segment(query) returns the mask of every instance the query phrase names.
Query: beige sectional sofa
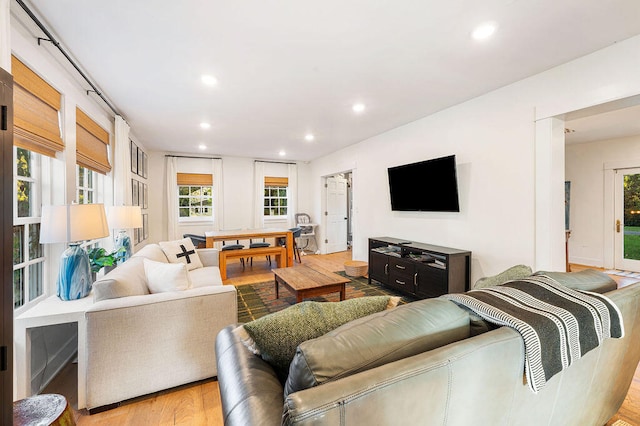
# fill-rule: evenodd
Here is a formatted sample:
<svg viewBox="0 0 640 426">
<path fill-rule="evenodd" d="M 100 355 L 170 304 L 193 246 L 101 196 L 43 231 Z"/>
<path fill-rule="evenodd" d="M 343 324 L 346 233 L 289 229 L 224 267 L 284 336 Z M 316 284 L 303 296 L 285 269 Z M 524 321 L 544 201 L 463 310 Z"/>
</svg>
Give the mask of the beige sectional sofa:
<svg viewBox="0 0 640 426">
<path fill-rule="evenodd" d="M 624 400 L 640 358 L 640 283 L 611 291 L 616 282 L 593 283 L 572 277 L 564 285 L 582 289 L 603 291 L 618 307 L 624 322 L 625 336 L 620 339 L 608 339 L 566 369 L 551 378 L 537 394 L 530 390 L 523 375 L 524 347 L 522 337 L 510 327 L 484 328 L 469 312 L 442 298 L 418 301 L 353 321 L 317 339 L 306 341 L 297 348 L 304 353 L 304 366 L 313 366 L 314 376 L 310 376 L 292 362 L 285 388 L 269 364 L 248 350 L 234 326 L 227 327 L 217 336 L 216 347 L 219 372 L 218 376 L 225 425 L 400 425 L 577 425 L 603 425 L 616 413 Z M 304 379 L 330 377 L 344 365 L 358 365 L 366 355 L 367 363 L 348 373 L 343 372 L 315 386 L 292 391 L 288 389 L 292 374 L 302 374 Z M 425 338 L 432 341 L 448 340 L 448 344 L 426 349 L 422 342 Z M 410 324 L 427 324 L 424 334 L 416 335 Z M 376 352 L 375 362 L 368 359 Z M 460 339 L 461 330 L 467 336 Z"/>
<path fill-rule="evenodd" d="M 196 250 L 204 266 L 189 272 L 191 289 L 150 294 L 146 283 L 144 259 L 167 263 L 167 259 L 158 244 L 150 244 L 93 285 L 96 301 L 86 313 L 87 352 L 86 391 L 86 404 L 88 409 L 107 406 L 128 399 L 211 377 L 217 374 L 214 346 L 215 337 L 222 328 L 237 321 L 237 299 L 235 286 L 223 286 L 218 267 L 218 251 L 214 249 Z"/>
</svg>

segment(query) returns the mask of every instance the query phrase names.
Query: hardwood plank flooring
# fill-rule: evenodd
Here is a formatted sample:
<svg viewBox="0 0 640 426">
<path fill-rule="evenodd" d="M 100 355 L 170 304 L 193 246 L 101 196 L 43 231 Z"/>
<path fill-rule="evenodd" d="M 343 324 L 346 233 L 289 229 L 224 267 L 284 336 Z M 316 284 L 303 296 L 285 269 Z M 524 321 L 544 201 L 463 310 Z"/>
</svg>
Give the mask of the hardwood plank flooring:
<svg viewBox="0 0 640 426">
<path fill-rule="evenodd" d="M 117 425 L 180 425 L 215 426 L 223 424 L 218 383 L 214 380 L 206 380 L 127 401 L 116 408 L 99 413 L 90 416 L 86 410 L 74 410 L 76 422 L 79 426 L 92 425 L 106 426 Z M 265 258 L 253 258 L 253 266 L 246 266 L 244 272 L 239 261 L 228 264 L 228 278 L 224 283 L 238 286 L 272 280 L 273 275 Z M 640 426 L 640 365 L 636 372 L 626 399 L 618 412 L 605 426 L 612 426 L 616 421 L 621 420 L 634 426 Z M 77 392 L 76 388 L 77 374 L 76 364 L 69 363 L 45 390 L 44 393 L 60 393 L 66 396 L 72 406 L 77 407 Z M 351 251 L 326 255 L 309 255 L 301 257 L 304 265 L 311 266 L 316 265 L 333 272 L 344 270 L 344 261 L 351 259 Z M 621 287 L 631 283 L 630 278 L 613 277 Z M 576 271 L 587 268 L 579 265 L 572 265 L 572 270 Z"/>
</svg>

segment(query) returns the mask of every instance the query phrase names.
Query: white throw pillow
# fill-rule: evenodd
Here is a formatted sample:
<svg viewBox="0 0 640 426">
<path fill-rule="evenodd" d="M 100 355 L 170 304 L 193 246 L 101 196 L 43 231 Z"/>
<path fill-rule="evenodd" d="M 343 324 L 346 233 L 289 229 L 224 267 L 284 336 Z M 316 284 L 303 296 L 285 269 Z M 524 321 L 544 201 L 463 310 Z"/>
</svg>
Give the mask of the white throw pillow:
<svg viewBox="0 0 640 426">
<path fill-rule="evenodd" d="M 181 263 L 186 265 L 188 271 L 189 270 L 204 267 L 198 255 L 192 242 L 188 237 L 180 240 L 161 242 L 159 244 L 170 263 Z"/>
<path fill-rule="evenodd" d="M 185 264 L 179 263 L 171 263 L 157 262 L 144 258 L 144 267 L 147 279 L 147 284 L 151 293 L 160 293 L 164 292 L 185 290 L 190 288 L 190 281 Z"/>
</svg>

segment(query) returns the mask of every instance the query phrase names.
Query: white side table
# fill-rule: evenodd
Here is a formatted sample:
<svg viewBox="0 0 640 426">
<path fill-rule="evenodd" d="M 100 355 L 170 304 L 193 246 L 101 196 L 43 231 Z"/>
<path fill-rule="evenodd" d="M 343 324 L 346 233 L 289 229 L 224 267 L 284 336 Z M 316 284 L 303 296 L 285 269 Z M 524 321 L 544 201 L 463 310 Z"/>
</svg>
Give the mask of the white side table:
<svg viewBox="0 0 640 426">
<path fill-rule="evenodd" d="M 14 399 L 18 400 L 31 396 L 31 330 L 36 327 L 77 322 L 78 337 L 78 409 L 85 408 L 86 398 L 86 325 L 85 311 L 93 304 L 93 294 L 89 294 L 86 298 L 70 301 L 62 301 L 55 295 L 47 298 L 32 308 L 24 312 L 14 319 L 14 335 L 17 384 L 17 394 Z"/>
</svg>

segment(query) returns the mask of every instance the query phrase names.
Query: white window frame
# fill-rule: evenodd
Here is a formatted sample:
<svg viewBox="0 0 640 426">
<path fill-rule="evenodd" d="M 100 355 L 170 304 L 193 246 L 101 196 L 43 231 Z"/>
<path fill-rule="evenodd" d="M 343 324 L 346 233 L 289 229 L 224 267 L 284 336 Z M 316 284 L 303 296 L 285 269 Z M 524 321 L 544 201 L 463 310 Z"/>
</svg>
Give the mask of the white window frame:
<svg viewBox="0 0 640 426">
<path fill-rule="evenodd" d="M 264 220 L 267 221 L 285 220 L 288 218 L 289 206 L 289 190 L 288 186 L 268 185 L 264 186 L 265 191 L 273 189 L 279 190 L 284 188 L 286 193 L 284 197 L 276 196 L 278 197 L 272 197 L 271 195 L 267 195 L 263 194 L 263 214 Z M 279 209 L 286 208 L 286 213 L 283 215 L 276 215 L 264 214 L 264 210 L 266 207 L 264 204 L 265 200 L 270 200 L 273 199 L 283 199 L 287 200 L 287 207 L 278 207 Z"/>
<path fill-rule="evenodd" d="M 96 190 L 98 177 L 98 173 L 92 170 L 82 166 L 76 164 L 76 202 L 80 204 L 90 204 L 86 200 L 86 196 L 81 203 L 80 195 L 80 191 L 83 191 L 85 195 L 87 194 L 91 194 L 91 203 L 97 203 L 98 191 Z M 80 185 L 80 175 L 81 167 L 84 171 L 84 185 Z M 88 180 L 89 182 L 88 176 L 91 176 L 91 185 L 87 185 Z"/>
<path fill-rule="evenodd" d="M 24 226 L 24 235 L 22 243 L 23 262 L 13 265 L 13 271 L 23 269 L 24 301 L 23 306 L 15 307 L 15 299 L 14 302 L 14 313 L 17 315 L 33 306 L 48 295 L 46 283 L 47 271 L 46 252 L 44 246 L 42 249 L 42 256 L 32 259 L 29 258 L 29 228 L 34 225 L 41 223 L 40 210 L 42 195 L 42 167 L 43 155 L 26 150 L 31 154 L 31 177 L 18 176 L 17 169 L 17 157 L 18 147 L 14 146 L 13 155 L 13 163 L 14 191 L 17 190 L 17 184 L 19 180 L 31 183 L 30 201 L 34 209 L 30 212 L 36 216 L 22 217 L 18 217 L 18 206 L 17 199 L 14 192 L 13 213 L 13 226 Z M 34 265 L 42 263 L 42 293 L 31 300 L 29 281 L 30 266 Z M 14 284 L 12 279 L 12 289 Z"/>
<path fill-rule="evenodd" d="M 214 202 L 213 185 L 177 185 L 177 189 L 176 193 L 177 197 L 177 208 L 178 222 L 182 223 L 187 222 L 214 222 Z M 180 217 L 180 209 L 185 207 L 180 207 L 180 199 L 188 198 L 190 198 L 188 199 L 196 198 L 200 198 L 200 205 L 202 205 L 202 200 L 209 199 L 211 200 L 211 206 L 209 207 L 211 211 L 211 216 L 196 216 Z M 206 188 L 210 188 L 211 196 L 202 195 L 198 197 L 180 195 L 180 189 L 184 187 L 193 188 L 193 187 Z"/>
</svg>

